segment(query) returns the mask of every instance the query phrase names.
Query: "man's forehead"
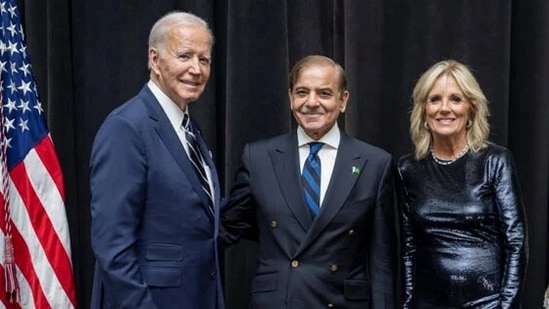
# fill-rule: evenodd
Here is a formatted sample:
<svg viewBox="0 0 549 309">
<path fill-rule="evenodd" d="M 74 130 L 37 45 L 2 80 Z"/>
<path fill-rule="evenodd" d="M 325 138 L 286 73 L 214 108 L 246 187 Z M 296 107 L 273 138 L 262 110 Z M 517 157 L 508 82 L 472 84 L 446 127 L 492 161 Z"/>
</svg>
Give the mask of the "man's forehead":
<svg viewBox="0 0 549 309">
<path fill-rule="evenodd" d="M 324 85 L 312 85 L 312 86 L 308 84 L 298 84 L 300 83 L 296 84 L 295 89 L 300 89 L 319 90 L 332 90 L 336 89 L 336 87 L 334 83 L 332 83 Z"/>
</svg>

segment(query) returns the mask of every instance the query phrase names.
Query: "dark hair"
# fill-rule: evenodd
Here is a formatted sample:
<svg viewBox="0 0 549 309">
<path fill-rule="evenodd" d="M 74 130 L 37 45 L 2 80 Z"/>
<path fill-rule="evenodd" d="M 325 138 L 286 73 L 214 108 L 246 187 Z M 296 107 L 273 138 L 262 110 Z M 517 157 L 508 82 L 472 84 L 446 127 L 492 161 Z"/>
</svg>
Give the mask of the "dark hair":
<svg viewBox="0 0 549 309">
<path fill-rule="evenodd" d="M 341 66 L 337 63 L 331 59 L 327 57 L 319 55 L 311 55 L 303 58 L 296 63 L 291 70 L 289 76 L 289 89 L 292 90 L 302 70 L 306 68 L 314 65 L 323 66 L 331 66 L 335 68 L 338 76 L 337 76 L 339 84 L 339 90 L 342 92 L 347 90 L 347 80 L 345 72 Z"/>
</svg>

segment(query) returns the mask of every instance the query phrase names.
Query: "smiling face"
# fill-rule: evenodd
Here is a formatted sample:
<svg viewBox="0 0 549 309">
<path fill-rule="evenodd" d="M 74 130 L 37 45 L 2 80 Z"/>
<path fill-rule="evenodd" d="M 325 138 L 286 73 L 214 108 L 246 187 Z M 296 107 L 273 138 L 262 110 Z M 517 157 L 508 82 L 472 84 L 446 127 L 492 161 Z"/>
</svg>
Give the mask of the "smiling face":
<svg viewBox="0 0 549 309">
<path fill-rule="evenodd" d="M 467 139 L 467 123 L 471 109 L 471 105 L 465 96 L 453 77 L 448 75 L 443 75 L 437 79 L 429 93 L 425 107 L 425 120 L 429 128 L 435 143 L 443 141 L 448 141 L 456 144 L 465 144 Z"/>
<path fill-rule="evenodd" d="M 318 140 L 328 132 L 334 125 L 340 113 L 344 112 L 349 96 L 349 91 L 340 90 L 336 68 L 329 65 L 312 64 L 301 69 L 292 89 L 288 90 L 293 114 L 299 125 L 304 129 L 305 133 L 313 139 Z"/>
<path fill-rule="evenodd" d="M 208 31 L 205 27 L 198 25 L 179 24 L 175 23 L 168 28 L 166 33 L 164 43 L 157 48 L 151 47 L 149 50 L 149 61 L 151 65 L 151 78 L 160 89 L 182 109 L 185 109 L 188 103 L 197 100 L 204 90 L 210 75 L 211 49 L 210 35 Z"/>
</svg>

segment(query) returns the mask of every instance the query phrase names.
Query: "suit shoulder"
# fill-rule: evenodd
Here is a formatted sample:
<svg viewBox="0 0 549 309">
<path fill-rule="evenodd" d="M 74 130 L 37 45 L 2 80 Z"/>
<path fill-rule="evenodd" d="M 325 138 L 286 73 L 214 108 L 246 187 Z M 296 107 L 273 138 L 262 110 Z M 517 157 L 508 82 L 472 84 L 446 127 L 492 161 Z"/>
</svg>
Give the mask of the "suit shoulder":
<svg viewBox="0 0 549 309">
<path fill-rule="evenodd" d="M 125 119 L 129 120 L 134 121 L 147 117 L 146 109 L 143 98 L 137 95 L 128 100 L 110 112 L 105 119 L 105 121 L 112 121 L 112 119 Z"/>
<path fill-rule="evenodd" d="M 287 134 L 283 134 L 265 138 L 253 141 L 246 144 L 246 146 L 253 150 L 260 149 L 266 150 L 288 142 L 291 138 L 291 133 L 285 133 Z"/>
<path fill-rule="evenodd" d="M 144 87 L 140 92 L 110 112 L 105 118 L 101 124 L 99 131 L 106 130 L 110 130 L 111 127 L 117 127 L 122 126 L 139 130 L 146 127 L 150 123 L 151 107 L 151 100 L 155 100 L 153 95 L 147 87 Z"/>
<path fill-rule="evenodd" d="M 101 124 L 96 134 L 95 139 L 109 139 L 115 137 L 122 137 L 130 135 L 138 135 L 143 131 L 149 128 L 150 119 L 144 98 L 140 95 L 136 95 L 113 110 L 107 115 Z"/>
<path fill-rule="evenodd" d="M 390 153 L 383 149 L 379 147 L 352 137 L 348 137 L 351 143 L 352 147 L 353 147 L 361 152 L 365 153 L 367 156 L 372 157 L 377 157 L 382 159 L 391 160 L 392 160 L 392 156 Z"/>
</svg>

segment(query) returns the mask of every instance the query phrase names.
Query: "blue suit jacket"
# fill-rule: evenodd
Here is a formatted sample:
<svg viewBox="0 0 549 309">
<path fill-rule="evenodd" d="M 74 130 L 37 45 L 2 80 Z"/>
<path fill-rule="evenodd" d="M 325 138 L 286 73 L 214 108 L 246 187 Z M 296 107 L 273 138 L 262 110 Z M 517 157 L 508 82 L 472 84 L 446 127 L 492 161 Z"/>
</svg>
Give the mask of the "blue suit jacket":
<svg viewBox="0 0 549 309">
<path fill-rule="evenodd" d="M 246 145 L 242 157 L 242 164 L 237 173 L 229 202 L 222 212 L 223 239 L 231 243 L 243 237 L 259 240 L 259 258 L 257 272 L 252 283 L 251 308 L 270 309 L 342 308 L 375 308 L 382 309 L 395 307 L 396 251 L 397 247 L 393 198 L 392 157 L 385 151 L 342 134 L 333 172 L 319 213 L 314 219 L 304 200 L 301 180 L 296 133 L 294 129 L 291 133 Z"/>
<path fill-rule="evenodd" d="M 220 194 L 218 178 L 215 167 L 209 154 L 205 159 L 211 170 L 215 191 L 215 217 L 207 209 L 207 198 L 179 139 L 163 110 L 146 85 L 138 95 L 113 111 L 106 119 L 96 135 L 91 158 L 91 212 L 92 216 L 91 233 L 92 248 L 96 258 L 96 265 L 91 308 L 158 308 L 219 309 L 224 307 L 218 266 L 216 237 L 218 233 Z M 204 154 L 210 153 L 199 133 L 198 142 Z"/>
</svg>

